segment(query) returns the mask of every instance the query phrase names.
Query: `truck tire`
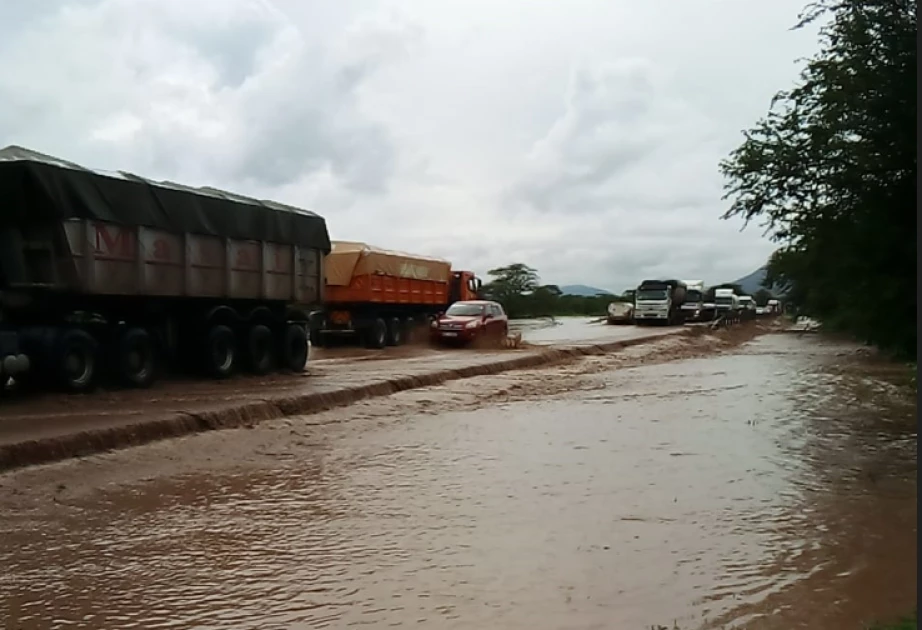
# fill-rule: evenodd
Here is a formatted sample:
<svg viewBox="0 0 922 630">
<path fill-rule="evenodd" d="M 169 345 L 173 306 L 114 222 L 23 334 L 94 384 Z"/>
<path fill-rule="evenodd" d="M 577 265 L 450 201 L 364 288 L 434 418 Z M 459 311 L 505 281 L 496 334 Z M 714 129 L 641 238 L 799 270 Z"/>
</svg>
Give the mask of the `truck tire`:
<svg viewBox="0 0 922 630">
<path fill-rule="evenodd" d="M 150 387 L 156 379 L 157 358 L 154 340 L 147 330 L 140 328 L 129 328 L 120 335 L 116 348 L 115 365 L 117 372 L 116 376 L 119 382 L 127 387 L 142 388 Z"/>
<path fill-rule="evenodd" d="M 412 317 L 408 317 L 403 320 L 402 324 L 404 332 L 404 344 L 412 344 L 418 342 L 420 338 L 420 332 L 422 325 L 418 320 Z"/>
<path fill-rule="evenodd" d="M 321 328 L 317 327 L 310 327 L 310 341 L 312 346 L 320 348 L 324 347 L 324 336 Z"/>
<path fill-rule="evenodd" d="M 368 328 L 364 331 L 365 343 L 366 347 L 373 349 L 380 349 L 385 347 L 387 340 L 387 326 L 383 319 L 377 317 Z"/>
<path fill-rule="evenodd" d="M 209 376 L 219 379 L 227 378 L 233 374 L 237 366 L 237 341 L 232 329 L 224 325 L 214 325 L 208 330 L 203 349 L 204 370 Z"/>
<path fill-rule="evenodd" d="M 403 324 L 399 318 L 393 317 L 388 321 L 387 328 L 387 345 L 392 346 L 399 346 L 403 344 L 405 339 L 404 334 L 404 328 Z"/>
<path fill-rule="evenodd" d="M 246 366 L 249 372 L 259 375 L 264 375 L 272 372 L 275 367 L 276 359 L 275 338 L 270 328 L 262 324 L 258 324 L 251 327 L 247 333 L 246 348 Z"/>
<path fill-rule="evenodd" d="M 99 352 L 98 343 L 92 335 L 83 329 L 73 328 L 63 332 L 56 341 L 53 356 L 53 376 L 55 384 L 63 390 L 74 393 L 82 393 L 91 391 L 94 387 L 98 376 L 99 360 Z"/>
<path fill-rule="evenodd" d="M 282 342 L 281 353 L 280 352 L 282 366 L 287 370 L 295 372 L 302 372 L 309 358 L 308 334 L 302 325 L 294 324 L 288 324 L 285 329 Z"/>
</svg>

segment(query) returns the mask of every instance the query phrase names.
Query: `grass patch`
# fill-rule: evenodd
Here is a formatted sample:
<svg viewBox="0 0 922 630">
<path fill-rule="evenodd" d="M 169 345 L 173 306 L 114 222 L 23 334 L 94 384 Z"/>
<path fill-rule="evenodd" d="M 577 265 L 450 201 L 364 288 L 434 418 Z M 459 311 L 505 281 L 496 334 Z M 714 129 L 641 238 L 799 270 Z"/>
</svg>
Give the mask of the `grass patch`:
<svg viewBox="0 0 922 630">
<path fill-rule="evenodd" d="M 885 624 L 880 624 L 872 626 L 867 630 L 917 630 L 917 612 L 913 612 L 912 615 L 903 618 L 897 621 Z"/>
</svg>

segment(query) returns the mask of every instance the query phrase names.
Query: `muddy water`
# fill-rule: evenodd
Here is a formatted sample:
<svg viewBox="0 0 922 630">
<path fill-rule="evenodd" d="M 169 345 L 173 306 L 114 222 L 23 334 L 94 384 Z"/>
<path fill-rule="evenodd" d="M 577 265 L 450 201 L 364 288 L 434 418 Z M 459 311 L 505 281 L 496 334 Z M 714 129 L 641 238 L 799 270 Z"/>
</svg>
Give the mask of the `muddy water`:
<svg viewBox="0 0 922 630">
<path fill-rule="evenodd" d="M 770 335 L 727 355 L 611 371 L 599 361 L 577 376 L 572 368 L 533 373 L 532 379 L 566 379 L 573 387 L 552 400 L 509 395 L 515 378 L 461 381 L 447 391 L 417 392 L 381 404 L 393 414 L 338 410 L 313 421 L 290 420 L 293 438 L 260 438 L 260 457 L 240 457 L 240 466 L 202 466 L 207 472 L 124 481 L 116 469 L 156 458 L 203 461 L 237 453 L 227 435 L 207 435 L 119 454 L 81 467 L 77 462 L 0 478 L 0 487 L 23 494 L 9 505 L 0 527 L 0 611 L 8 628 L 341 628 L 345 627 L 504 628 L 673 628 L 861 628 L 864 621 L 911 609 L 916 595 L 915 401 L 892 384 L 899 377 L 892 368 L 857 357 L 852 349 L 806 337 Z M 464 408 L 464 387 L 502 390 L 504 403 Z M 83 470 L 97 487 L 75 494 Z M 439 411 L 421 403 L 440 399 L 457 401 Z M 27 486 L 30 474 L 47 484 Z"/>
</svg>

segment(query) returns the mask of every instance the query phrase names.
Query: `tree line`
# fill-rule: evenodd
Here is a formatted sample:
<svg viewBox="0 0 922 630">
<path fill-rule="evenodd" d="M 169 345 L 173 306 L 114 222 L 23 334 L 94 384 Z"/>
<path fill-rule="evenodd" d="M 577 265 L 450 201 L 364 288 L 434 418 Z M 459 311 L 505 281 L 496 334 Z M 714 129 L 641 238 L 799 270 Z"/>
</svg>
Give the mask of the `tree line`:
<svg viewBox="0 0 922 630">
<path fill-rule="evenodd" d="M 486 274 L 492 279 L 482 287 L 482 297 L 500 302 L 510 318 L 527 318 L 574 315 L 587 316 L 602 316 L 606 314 L 608 304 L 621 297 L 608 294 L 592 296 L 565 295 L 557 285 L 549 284 L 541 284 L 539 276 L 535 269 L 523 263 L 516 263 L 489 270 Z"/>
<path fill-rule="evenodd" d="M 732 201 L 723 218 L 738 217 L 761 223 L 779 247 L 769 261 L 766 284 L 785 287 L 787 306 L 821 321 L 823 325 L 912 360 L 916 358 L 916 166 L 916 1 L 905 0 L 821 0 L 810 5 L 799 18 L 796 28 L 822 20 L 819 52 L 806 62 L 796 87 L 777 93 L 766 115 L 744 134 L 744 142 L 719 165 L 727 181 L 725 198 Z"/>
</svg>

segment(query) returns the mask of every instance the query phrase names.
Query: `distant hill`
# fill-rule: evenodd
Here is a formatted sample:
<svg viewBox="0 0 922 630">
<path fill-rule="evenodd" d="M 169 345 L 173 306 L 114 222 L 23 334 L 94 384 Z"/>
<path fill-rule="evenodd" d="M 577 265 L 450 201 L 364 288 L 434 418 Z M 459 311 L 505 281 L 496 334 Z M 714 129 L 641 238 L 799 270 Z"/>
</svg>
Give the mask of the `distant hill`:
<svg viewBox="0 0 922 630">
<path fill-rule="evenodd" d="M 767 274 L 766 267 L 764 266 L 751 273 L 733 282 L 741 287 L 745 294 L 752 295 L 764 288 L 762 284 Z M 773 294 L 780 296 L 785 293 L 780 287 L 776 286 L 771 289 Z"/>
<path fill-rule="evenodd" d="M 766 276 L 766 268 L 763 266 L 753 272 L 734 281 L 732 283 L 740 286 L 745 294 L 751 295 L 763 288 L 762 283 Z"/>
<path fill-rule="evenodd" d="M 572 285 L 563 285 L 559 287 L 562 293 L 566 295 L 571 295 L 575 296 L 588 297 L 594 296 L 599 294 L 612 295 L 614 294 L 609 291 L 581 284 L 576 284 Z"/>
</svg>

